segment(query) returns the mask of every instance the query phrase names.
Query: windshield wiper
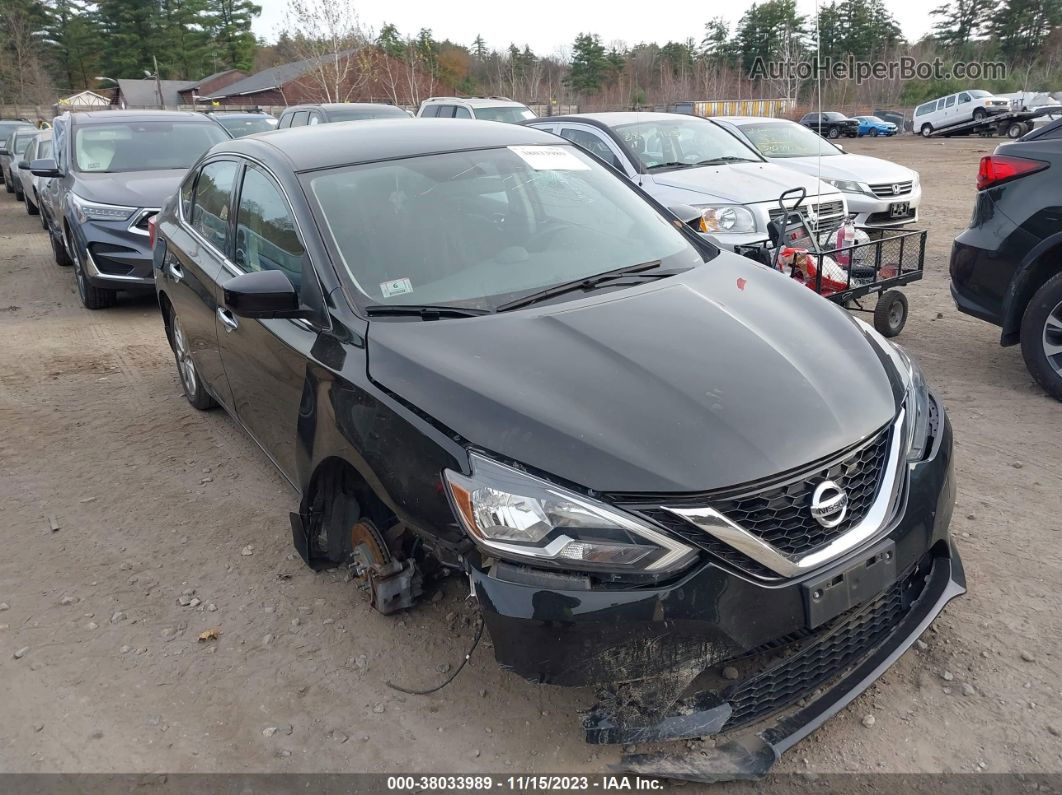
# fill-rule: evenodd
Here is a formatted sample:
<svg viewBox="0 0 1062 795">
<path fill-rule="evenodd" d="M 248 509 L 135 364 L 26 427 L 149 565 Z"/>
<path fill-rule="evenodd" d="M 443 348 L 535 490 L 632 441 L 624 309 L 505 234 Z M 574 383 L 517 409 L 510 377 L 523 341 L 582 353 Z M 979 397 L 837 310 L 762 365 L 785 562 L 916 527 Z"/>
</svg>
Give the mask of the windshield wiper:
<svg viewBox="0 0 1062 795">
<path fill-rule="evenodd" d="M 369 317 L 390 316 L 417 316 L 424 320 L 434 320 L 447 317 L 473 317 L 490 314 L 491 310 L 464 307 L 440 305 L 417 305 L 396 304 L 392 305 L 371 305 L 365 308 Z"/>
<path fill-rule="evenodd" d="M 697 162 L 695 165 L 699 166 L 743 162 L 760 162 L 754 159 L 734 156 L 725 156 L 705 160 Z"/>
<path fill-rule="evenodd" d="M 647 167 L 647 171 L 652 171 L 667 168 L 675 169 L 676 168 L 687 168 L 694 167 L 699 164 L 673 161 L 664 163 L 657 164 Z"/>
<path fill-rule="evenodd" d="M 602 273 L 592 276 L 555 285 L 499 305 L 495 311 L 501 312 L 524 307 L 554 297 L 578 290 L 589 290 L 601 285 L 625 279 L 652 279 L 668 277 L 685 271 L 686 269 L 651 270 L 662 264 L 657 260 Z M 648 273 L 642 271 L 653 271 Z"/>
</svg>

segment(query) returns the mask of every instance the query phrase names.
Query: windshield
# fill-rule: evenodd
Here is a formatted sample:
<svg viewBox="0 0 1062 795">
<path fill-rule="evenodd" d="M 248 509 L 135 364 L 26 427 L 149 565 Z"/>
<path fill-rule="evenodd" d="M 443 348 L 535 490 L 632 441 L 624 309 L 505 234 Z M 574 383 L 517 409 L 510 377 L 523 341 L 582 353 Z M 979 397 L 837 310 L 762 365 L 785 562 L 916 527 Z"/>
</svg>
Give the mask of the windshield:
<svg viewBox="0 0 1062 795">
<path fill-rule="evenodd" d="M 37 131 L 34 130 L 26 133 L 19 132 L 15 134 L 13 149 L 14 153 L 20 155 L 24 153 L 33 139 L 37 135 Z"/>
<path fill-rule="evenodd" d="M 38 159 L 52 158 L 52 141 L 49 137 L 48 139 L 43 139 L 38 142 L 35 158 Z"/>
<path fill-rule="evenodd" d="M 710 121 L 691 118 L 669 120 L 656 120 L 619 125 L 614 128 L 616 133 L 636 155 L 647 169 L 660 171 L 700 165 L 724 164 L 730 162 L 760 162 L 759 156 L 730 133 Z"/>
<path fill-rule="evenodd" d="M 760 123 L 741 124 L 739 128 L 751 141 L 761 154 L 769 158 L 783 158 L 817 156 L 829 156 L 842 154 L 839 150 L 815 132 L 797 123 L 764 122 Z"/>
<path fill-rule="evenodd" d="M 967 92 L 971 97 L 976 98 L 983 98 L 993 96 L 990 92 L 982 90 L 972 90 Z"/>
<path fill-rule="evenodd" d="M 256 133 L 269 131 L 275 129 L 278 122 L 274 117 L 264 115 L 253 117 L 231 117 L 219 116 L 215 118 L 227 131 L 237 138 Z"/>
<path fill-rule="evenodd" d="M 75 139 L 75 157 L 77 169 L 83 172 L 126 172 L 156 170 L 187 169 L 208 149 L 215 144 L 228 139 L 228 134 L 213 122 L 178 122 L 146 121 L 87 125 L 77 128 Z"/>
<path fill-rule="evenodd" d="M 474 109 L 476 119 L 510 123 L 518 123 L 525 120 L 536 118 L 536 115 L 528 108 L 521 106 L 500 106 L 496 107 L 478 107 Z"/>
<path fill-rule="evenodd" d="M 383 106 L 374 108 L 328 110 L 329 121 L 336 122 L 385 118 L 410 118 L 402 108 Z"/>
<path fill-rule="evenodd" d="M 671 223 L 607 168 L 569 144 L 556 146 L 523 146 L 424 156 L 342 168 L 307 176 L 309 191 L 317 201 L 324 226 L 353 284 L 374 304 L 425 304 L 490 309 L 530 292 L 635 264 L 660 262 L 665 268 L 690 268 L 704 261 L 701 255 Z"/>
<path fill-rule="evenodd" d="M 861 116 L 857 119 L 872 123 L 884 123 L 883 120 L 878 117 L 874 116 Z"/>
</svg>

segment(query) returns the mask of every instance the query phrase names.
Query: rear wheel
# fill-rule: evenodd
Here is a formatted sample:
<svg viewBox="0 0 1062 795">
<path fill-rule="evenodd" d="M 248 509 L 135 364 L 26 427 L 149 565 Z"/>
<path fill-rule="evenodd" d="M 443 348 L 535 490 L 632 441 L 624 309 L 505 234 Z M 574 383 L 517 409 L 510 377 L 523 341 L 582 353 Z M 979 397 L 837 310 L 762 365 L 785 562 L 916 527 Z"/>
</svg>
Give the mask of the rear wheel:
<svg viewBox="0 0 1062 795">
<path fill-rule="evenodd" d="M 901 332 L 905 325 L 908 313 L 908 302 L 904 294 L 897 290 L 888 290 L 880 295 L 874 311 L 874 328 L 884 336 L 889 338 L 897 336 Z"/>
<path fill-rule="evenodd" d="M 1026 308 L 1021 325 L 1021 348 L 1027 368 L 1036 381 L 1055 399 L 1062 401 L 1062 272 L 1049 280 L 1036 292 Z"/>
<path fill-rule="evenodd" d="M 1006 127 L 1005 135 L 1009 138 L 1016 139 L 1025 134 L 1025 124 L 1018 122 L 1014 122 Z"/>
<path fill-rule="evenodd" d="M 89 281 L 84 269 L 76 244 L 68 247 L 75 273 L 75 278 L 80 300 L 85 308 L 95 310 L 113 307 L 117 302 L 117 291 L 95 287 Z"/>
<path fill-rule="evenodd" d="M 214 399 L 206 390 L 199 376 L 193 359 L 187 337 L 175 312 L 171 306 L 170 311 L 170 332 L 169 336 L 184 394 L 191 405 L 200 410 L 208 410 L 217 405 Z"/>
<path fill-rule="evenodd" d="M 24 201 L 25 197 L 23 191 L 21 190 L 19 185 L 15 185 L 14 192 L 16 201 Z"/>
<path fill-rule="evenodd" d="M 932 127 L 928 122 L 920 127 L 920 132 L 922 136 L 927 138 L 931 136 L 933 131 Z"/>
<path fill-rule="evenodd" d="M 827 132 L 828 138 L 832 139 L 836 139 L 840 137 L 840 129 L 837 127 L 830 127 Z"/>
<path fill-rule="evenodd" d="M 14 193 L 13 180 L 6 175 L 4 177 L 4 187 L 7 193 Z"/>
</svg>

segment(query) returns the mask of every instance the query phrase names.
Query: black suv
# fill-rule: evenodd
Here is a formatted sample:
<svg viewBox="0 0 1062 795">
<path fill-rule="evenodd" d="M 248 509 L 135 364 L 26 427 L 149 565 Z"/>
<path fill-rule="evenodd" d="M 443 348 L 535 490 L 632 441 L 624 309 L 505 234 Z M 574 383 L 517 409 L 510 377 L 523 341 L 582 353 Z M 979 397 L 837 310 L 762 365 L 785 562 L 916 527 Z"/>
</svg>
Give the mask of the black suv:
<svg viewBox="0 0 1062 795">
<path fill-rule="evenodd" d="M 993 154 L 981 158 L 977 182 L 978 193 L 971 223 L 954 241 L 950 266 L 952 295 L 959 310 L 1001 327 L 1001 345 L 1020 345 L 1029 372 L 1051 396 L 1062 401 L 1062 196 L 1062 118 L 1016 140 L 998 145 Z"/>
<path fill-rule="evenodd" d="M 284 110 L 279 121 L 278 128 L 283 129 L 291 127 L 308 126 L 338 122 L 390 118 L 410 118 L 411 114 L 397 106 L 380 103 L 327 103 L 325 104 L 306 104 L 289 107 Z"/>
<path fill-rule="evenodd" d="M 34 160 L 30 165 L 33 175 L 53 178 L 51 204 L 55 216 L 48 219 L 57 264 L 74 266 L 79 297 L 86 308 L 99 309 L 114 306 L 119 291 L 143 291 L 154 289 L 148 224 L 166 199 L 175 192 L 188 167 L 213 145 L 231 137 L 220 125 L 199 113 L 164 111 L 107 111 L 63 114 L 54 123 L 52 158 Z"/>
<path fill-rule="evenodd" d="M 799 123 L 830 139 L 837 139 L 842 136 L 857 137 L 859 130 L 859 121 L 848 117 L 838 112 L 826 112 L 820 113 L 814 112 L 803 115 Z"/>
<path fill-rule="evenodd" d="M 794 280 L 709 244 L 623 176 L 564 139 L 516 124 L 431 119 L 363 122 L 355 136 L 339 124 L 262 134 L 215 145 L 159 215 L 154 259 L 159 300 L 185 395 L 199 409 L 221 404 L 257 441 L 298 492 L 300 506 L 291 516 L 295 547 L 311 566 L 348 567 L 380 611 L 410 607 L 442 569 L 466 577 L 501 665 L 537 682 L 612 688 L 583 727 L 591 742 L 632 742 L 726 733 L 742 743 L 716 745 L 713 763 L 739 774 L 761 773 L 785 750 L 861 692 L 910 646 L 948 601 L 963 591 L 963 570 L 948 534 L 954 494 L 950 421 L 916 365 L 903 351 Z"/>
</svg>

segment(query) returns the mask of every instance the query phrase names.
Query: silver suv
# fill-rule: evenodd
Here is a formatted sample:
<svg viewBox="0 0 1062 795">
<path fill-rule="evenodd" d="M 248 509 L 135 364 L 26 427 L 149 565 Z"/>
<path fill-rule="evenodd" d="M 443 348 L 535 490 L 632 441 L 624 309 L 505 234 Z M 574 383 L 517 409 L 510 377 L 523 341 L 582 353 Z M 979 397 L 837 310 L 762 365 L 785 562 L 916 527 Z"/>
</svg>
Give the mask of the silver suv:
<svg viewBox="0 0 1062 795">
<path fill-rule="evenodd" d="M 493 96 L 484 98 L 470 97 L 463 98 L 451 97 L 431 97 L 423 102 L 418 112 L 417 117 L 478 119 L 501 122 L 517 123 L 536 118 L 536 114 L 525 105 L 507 98 Z"/>
</svg>

